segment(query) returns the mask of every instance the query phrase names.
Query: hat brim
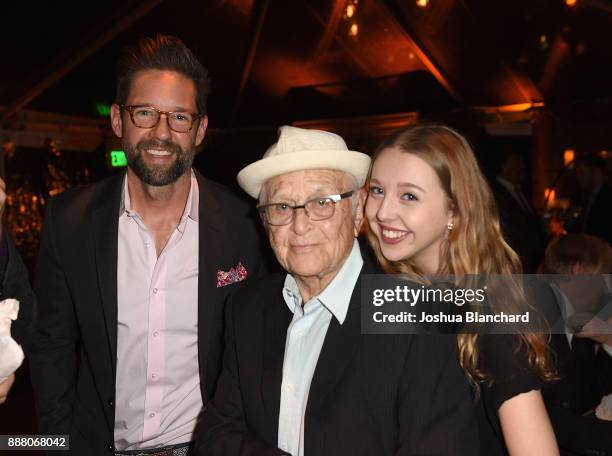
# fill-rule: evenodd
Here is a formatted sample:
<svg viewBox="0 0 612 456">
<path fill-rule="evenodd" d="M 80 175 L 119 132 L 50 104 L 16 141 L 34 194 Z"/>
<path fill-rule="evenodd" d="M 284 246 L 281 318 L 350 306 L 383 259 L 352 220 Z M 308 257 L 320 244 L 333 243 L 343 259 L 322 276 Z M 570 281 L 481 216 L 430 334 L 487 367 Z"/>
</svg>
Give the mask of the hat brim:
<svg viewBox="0 0 612 456">
<path fill-rule="evenodd" d="M 342 171 L 354 176 L 359 186 L 363 186 L 367 177 L 371 160 L 367 154 L 350 150 L 342 151 L 308 150 L 267 157 L 259 160 L 242 169 L 237 176 L 238 183 L 244 191 L 254 198 L 258 198 L 263 184 L 271 178 L 287 173 L 301 170 L 318 169 L 328 169 Z"/>
</svg>

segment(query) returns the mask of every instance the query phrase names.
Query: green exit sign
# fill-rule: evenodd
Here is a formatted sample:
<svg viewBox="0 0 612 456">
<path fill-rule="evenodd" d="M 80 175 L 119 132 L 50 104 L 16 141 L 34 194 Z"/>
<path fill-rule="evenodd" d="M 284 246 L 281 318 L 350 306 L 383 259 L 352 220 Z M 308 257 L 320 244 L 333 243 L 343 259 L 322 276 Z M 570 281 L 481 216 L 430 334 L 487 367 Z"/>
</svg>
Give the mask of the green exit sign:
<svg viewBox="0 0 612 456">
<path fill-rule="evenodd" d="M 110 152 L 111 160 L 111 166 L 114 167 L 123 167 L 127 166 L 127 159 L 123 150 L 114 150 Z"/>
<path fill-rule="evenodd" d="M 99 116 L 104 117 L 109 117 L 110 115 L 110 105 L 105 103 L 100 102 L 96 102 L 95 105 L 96 110 Z"/>
</svg>

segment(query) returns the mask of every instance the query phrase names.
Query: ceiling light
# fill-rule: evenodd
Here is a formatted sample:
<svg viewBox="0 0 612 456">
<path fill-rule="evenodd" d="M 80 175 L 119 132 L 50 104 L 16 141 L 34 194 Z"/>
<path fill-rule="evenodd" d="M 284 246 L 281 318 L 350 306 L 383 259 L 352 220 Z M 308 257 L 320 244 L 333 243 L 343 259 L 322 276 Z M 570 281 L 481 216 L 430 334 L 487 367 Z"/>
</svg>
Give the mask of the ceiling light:
<svg viewBox="0 0 612 456">
<path fill-rule="evenodd" d="M 356 6 L 353 4 L 347 4 L 345 10 L 345 18 L 349 19 L 353 17 L 355 14 L 356 10 Z"/>
</svg>

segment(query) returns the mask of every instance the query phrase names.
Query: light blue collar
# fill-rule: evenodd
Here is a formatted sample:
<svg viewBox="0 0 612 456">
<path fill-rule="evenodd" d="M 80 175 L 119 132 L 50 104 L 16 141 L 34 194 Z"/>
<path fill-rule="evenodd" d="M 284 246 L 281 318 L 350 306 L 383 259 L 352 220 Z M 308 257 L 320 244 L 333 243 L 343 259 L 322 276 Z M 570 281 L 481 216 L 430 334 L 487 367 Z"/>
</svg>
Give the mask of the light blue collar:
<svg viewBox="0 0 612 456">
<path fill-rule="evenodd" d="M 355 238 L 353 246 L 349 255 L 339 271 L 326 288 L 318 295 L 311 298 L 310 302 L 316 300 L 322 305 L 330 311 L 340 324 L 343 324 L 347 314 L 351 297 L 363 265 L 363 261 L 358 242 Z M 291 274 L 287 274 L 284 284 L 283 291 L 283 296 L 286 303 L 292 313 L 295 313 L 297 307 L 302 306 L 302 300 L 296 280 Z"/>
</svg>

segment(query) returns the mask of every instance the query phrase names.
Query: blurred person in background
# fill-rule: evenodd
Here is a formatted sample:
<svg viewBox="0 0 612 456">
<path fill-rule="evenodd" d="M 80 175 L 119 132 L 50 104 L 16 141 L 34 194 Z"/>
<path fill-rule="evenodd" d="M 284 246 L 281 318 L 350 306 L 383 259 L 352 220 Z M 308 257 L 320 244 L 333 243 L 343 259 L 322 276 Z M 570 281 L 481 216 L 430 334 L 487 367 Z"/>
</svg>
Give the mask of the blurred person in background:
<svg viewBox="0 0 612 456">
<path fill-rule="evenodd" d="M 594 235 L 612 243 L 612 192 L 612 188 L 606 182 L 606 162 L 602 157 L 595 155 L 588 155 L 577 158 L 574 163 L 575 175 L 580 191 L 574 196 L 574 204 L 582 208 L 579 217 L 568 228 L 569 232 Z"/>
<path fill-rule="evenodd" d="M 570 234 L 551 241 L 545 252 L 544 272 L 548 274 L 561 312 L 567 325 L 564 333 L 552 335 L 551 344 L 556 354 L 556 366 L 560 380 L 545 386 L 543 393 L 553 426 L 562 451 L 580 455 L 612 455 L 612 421 L 600 419 L 595 412 L 603 397 L 612 393 L 612 297 L 606 275 L 612 271 L 612 250 L 605 241 L 593 236 L 581 234 Z"/>
<path fill-rule="evenodd" d="M 526 168 L 524 160 L 519 153 L 512 151 L 502 151 L 497 168 L 496 177 L 490 183 L 498 210 L 502 232 L 505 239 L 513 250 L 519 255 L 525 273 L 534 273 L 542 261 L 546 240 L 546 235 L 542 221 L 539 215 L 530 200 L 525 193 L 523 188 L 526 178 Z"/>
</svg>

